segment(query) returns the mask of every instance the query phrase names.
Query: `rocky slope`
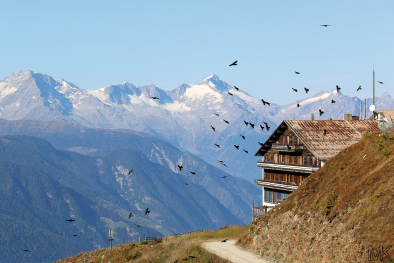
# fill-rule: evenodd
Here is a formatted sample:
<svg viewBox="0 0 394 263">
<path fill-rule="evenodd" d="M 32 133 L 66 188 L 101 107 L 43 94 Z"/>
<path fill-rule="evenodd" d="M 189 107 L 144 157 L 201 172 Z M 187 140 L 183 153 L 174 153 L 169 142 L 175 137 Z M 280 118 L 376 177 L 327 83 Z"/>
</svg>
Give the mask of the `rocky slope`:
<svg viewBox="0 0 394 263">
<path fill-rule="evenodd" d="M 384 260 L 388 263 L 388 258 L 394 259 L 393 239 L 394 219 L 394 135 L 364 133 L 362 141 L 346 149 L 328 161 L 324 167 L 310 176 L 290 197 L 275 208 L 259 218 L 257 222 L 251 225 L 250 231 L 238 240 L 239 245 L 253 251 L 258 254 L 288 262 L 363 262 Z"/>
</svg>

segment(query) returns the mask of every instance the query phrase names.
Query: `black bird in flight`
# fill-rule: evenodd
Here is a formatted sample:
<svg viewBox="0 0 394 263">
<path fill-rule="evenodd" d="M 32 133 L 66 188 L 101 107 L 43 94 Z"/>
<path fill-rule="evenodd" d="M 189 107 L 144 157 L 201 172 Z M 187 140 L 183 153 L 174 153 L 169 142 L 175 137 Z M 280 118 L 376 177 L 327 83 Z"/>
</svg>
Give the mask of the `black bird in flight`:
<svg viewBox="0 0 394 263">
<path fill-rule="evenodd" d="M 153 96 L 155 97 L 150 97 L 153 99 L 160 99 L 160 98 Z"/>
<path fill-rule="evenodd" d="M 264 129 L 264 128 L 260 123 L 260 127 L 263 131 Z"/>
<path fill-rule="evenodd" d="M 237 65 L 237 59 L 236 61 L 229 65 L 229 66 L 233 66 Z"/>
<path fill-rule="evenodd" d="M 228 166 L 227 165 L 223 163 L 224 166 L 228 168 Z"/>
<path fill-rule="evenodd" d="M 234 146 L 238 151 L 239 149 L 239 145 L 234 145 Z"/>
<path fill-rule="evenodd" d="M 219 145 L 215 143 L 214 145 L 218 147 L 219 149 L 220 147 L 220 145 Z"/>
<path fill-rule="evenodd" d="M 293 88 L 291 89 L 294 90 L 296 92 L 298 92 L 298 90 Z"/>
<path fill-rule="evenodd" d="M 270 103 L 266 101 L 265 101 L 262 99 L 261 99 L 265 107 L 265 104 L 269 104 L 267 105 L 270 106 Z"/>
<path fill-rule="evenodd" d="M 69 220 L 64 220 L 67 221 L 72 222 L 76 220 L 73 219 L 67 219 Z"/>
<path fill-rule="evenodd" d="M 326 25 L 319 25 L 322 26 L 327 27 L 332 25 L 328 25 L 324 24 Z"/>
<path fill-rule="evenodd" d="M 247 152 L 245 149 L 242 150 L 248 154 L 248 150 Z"/>
<path fill-rule="evenodd" d="M 361 86 L 362 85 L 360 85 L 357 90 L 358 91 L 362 89 Z"/>
<path fill-rule="evenodd" d="M 229 239 L 225 239 L 220 242 L 224 242 L 223 243 L 227 241 Z"/>
<path fill-rule="evenodd" d="M 336 86 L 337 91 L 338 93 L 341 88 L 337 85 Z"/>
<path fill-rule="evenodd" d="M 145 212 L 145 216 L 150 213 L 149 208 L 147 208 Z"/>
<path fill-rule="evenodd" d="M 220 163 L 223 164 L 223 161 L 219 160 L 216 160 Z"/>
<path fill-rule="evenodd" d="M 221 116 L 219 114 L 215 113 L 213 113 L 217 116 Z"/>
<path fill-rule="evenodd" d="M 244 137 L 241 133 L 240 135 L 245 141 L 245 135 Z"/>
<path fill-rule="evenodd" d="M 295 71 L 295 74 L 300 74 L 300 72 Z"/>
<path fill-rule="evenodd" d="M 319 110 L 320 115 L 321 117 L 323 113 L 324 115 L 324 110 L 323 112 L 320 108 Z"/>
<path fill-rule="evenodd" d="M 131 212 L 128 217 L 129 220 L 131 217 L 133 217 L 133 214 Z"/>
<path fill-rule="evenodd" d="M 141 226 L 136 224 L 133 225 L 135 225 L 140 228 L 141 228 Z"/>
<path fill-rule="evenodd" d="M 189 185 L 187 183 L 183 182 L 185 185 Z"/>
<path fill-rule="evenodd" d="M 177 165 L 179 169 L 180 172 L 183 168 L 183 166 Z"/>
<path fill-rule="evenodd" d="M 308 90 L 305 86 L 304 89 L 306 92 L 307 94 L 309 90 L 309 88 Z"/>
<path fill-rule="evenodd" d="M 381 81 L 377 81 L 378 83 L 383 84 L 385 84 Z"/>
<path fill-rule="evenodd" d="M 297 107 L 300 107 L 300 105 L 301 104 L 297 103 Z"/>
<path fill-rule="evenodd" d="M 264 125 L 265 124 L 267 131 L 269 131 L 270 127 L 269 128 L 268 123 L 263 121 Z"/>
<path fill-rule="evenodd" d="M 229 176 L 222 176 L 224 177 L 219 177 L 221 178 L 225 178 Z"/>
<path fill-rule="evenodd" d="M 255 124 L 251 123 L 249 123 L 252 128 L 254 129 Z"/>
<path fill-rule="evenodd" d="M 229 124 L 229 121 L 228 121 L 224 119 L 223 120 L 224 122 L 228 124 Z"/>
<path fill-rule="evenodd" d="M 194 175 L 195 175 L 195 172 L 191 171 L 189 172 Z"/>
<path fill-rule="evenodd" d="M 249 122 L 247 122 L 244 120 L 245 125 L 248 126 Z"/>
<path fill-rule="evenodd" d="M 78 235 L 73 235 L 74 237 L 78 237 Z"/>
<path fill-rule="evenodd" d="M 234 86 L 234 87 L 238 92 L 239 88 L 238 87 Z"/>
<path fill-rule="evenodd" d="M 211 124 L 211 128 L 213 129 L 214 132 L 215 130 L 215 126 L 214 128 Z"/>
<path fill-rule="evenodd" d="M 264 144 L 260 142 L 257 142 L 262 146 L 264 146 Z"/>
<path fill-rule="evenodd" d="M 336 103 L 336 101 L 332 99 L 331 102 L 332 103 Z"/>
<path fill-rule="evenodd" d="M 25 249 L 21 249 L 21 250 L 27 252 L 31 252 L 29 250 Z"/>
<path fill-rule="evenodd" d="M 132 169 L 127 173 L 129 174 L 133 172 L 133 169 Z"/>
<path fill-rule="evenodd" d="M 227 93 L 232 96 L 233 96 L 233 94 L 229 92 Z"/>
</svg>

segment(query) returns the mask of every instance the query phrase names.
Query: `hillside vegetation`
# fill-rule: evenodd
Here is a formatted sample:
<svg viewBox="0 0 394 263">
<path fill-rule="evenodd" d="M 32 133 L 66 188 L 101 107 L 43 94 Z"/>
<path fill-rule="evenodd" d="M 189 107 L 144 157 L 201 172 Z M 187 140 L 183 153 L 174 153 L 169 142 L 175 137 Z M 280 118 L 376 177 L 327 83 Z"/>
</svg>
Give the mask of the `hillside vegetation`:
<svg viewBox="0 0 394 263">
<path fill-rule="evenodd" d="M 250 226 L 250 230 L 237 241 L 238 245 L 265 257 L 278 259 L 284 262 L 355 262 L 384 261 L 389 262 L 389 257 L 394 260 L 394 249 L 388 246 L 394 246 L 394 134 L 364 132 L 362 141 L 344 150 L 328 161 L 325 166 L 310 176 L 290 197 L 275 208 L 260 217 L 255 223 Z"/>
<path fill-rule="evenodd" d="M 231 239 L 237 239 L 248 230 L 248 226 L 227 226 L 215 231 L 211 231 L 207 230 L 202 232 L 195 232 L 188 234 L 184 234 L 177 237 L 172 236 L 154 241 L 154 242 L 140 244 L 136 243 L 128 243 L 117 246 L 111 249 L 101 249 L 85 253 L 81 253 L 73 257 L 57 261 L 57 263 L 86 262 L 98 263 L 105 262 L 118 262 L 116 263 L 133 262 L 139 263 L 146 262 L 192 262 L 225 263 L 230 262 L 206 251 L 200 247 L 200 243 L 207 241 L 218 241 L 226 238 Z M 197 257 L 192 259 L 189 256 Z"/>
</svg>

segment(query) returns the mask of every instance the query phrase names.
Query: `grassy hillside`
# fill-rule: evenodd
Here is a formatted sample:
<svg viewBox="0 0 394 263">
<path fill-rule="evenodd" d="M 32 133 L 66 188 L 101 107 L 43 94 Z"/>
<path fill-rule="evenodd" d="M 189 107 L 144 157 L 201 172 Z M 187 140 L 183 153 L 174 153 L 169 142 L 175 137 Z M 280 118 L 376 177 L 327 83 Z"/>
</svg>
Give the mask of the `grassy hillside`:
<svg viewBox="0 0 394 263">
<path fill-rule="evenodd" d="M 379 249 L 394 245 L 394 134 L 364 132 L 362 141 L 346 149 L 328 161 L 325 166 L 313 174 L 285 201 L 272 210 L 260 217 L 258 221 L 250 226 L 250 230 L 239 239 L 237 244 L 258 254 L 271 258 L 276 258 L 285 262 L 368 262 L 371 249 L 376 253 Z M 388 262 L 387 254 L 394 260 L 394 247 L 382 252 L 383 259 Z M 374 260 L 379 261 L 380 257 Z"/>
<path fill-rule="evenodd" d="M 215 231 L 194 232 L 190 234 L 185 234 L 178 237 L 169 237 L 149 243 L 142 244 L 132 243 L 123 244 L 115 247 L 111 250 L 107 248 L 79 254 L 73 257 L 57 261 L 58 263 L 85 262 L 118 262 L 116 263 L 133 262 L 139 263 L 146 262 L 174 262 L 178 259 L 178 262 L 200 262 L 223 263 L 230 262 L 206 251 L 200 247 L 200 243 L 207 241 L 218 241 L 226 238 L 231 239 L 237 239 L 248 230 L 248 226 L 232 226 L 224 227 Z M 182 260 L 190 256 L 195 256 L 196 258 L 192 260 Z"/>
</svg>

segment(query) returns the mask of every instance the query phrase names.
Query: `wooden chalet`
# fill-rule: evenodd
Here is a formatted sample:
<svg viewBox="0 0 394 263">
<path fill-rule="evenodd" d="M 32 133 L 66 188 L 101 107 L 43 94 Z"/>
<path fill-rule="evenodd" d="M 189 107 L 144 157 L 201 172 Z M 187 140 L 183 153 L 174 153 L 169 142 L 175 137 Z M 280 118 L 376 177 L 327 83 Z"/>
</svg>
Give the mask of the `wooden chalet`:
<svg viewBox="0 0 394 263">
<path fill-rule="evenodd" d="M 257 152 L 254 156 L 262 156 L 262 161 L 257 161 L 257 166 L 263 169 L 262 179 L 255 179 L 255 183 L 262 187 L 263 196 L 262 198 L 264 211 L 267 211 L 283 200 L 295 190 L 297 189 L 304 179 L 324 165 L 327 160 L 346 148 L 357 142 L 361 139 L 363 131 L 379 131 L 378 124 L 376 121 L 363 120 L 284 120 L 271 135 L 268 139 Z"/>
</svg>

